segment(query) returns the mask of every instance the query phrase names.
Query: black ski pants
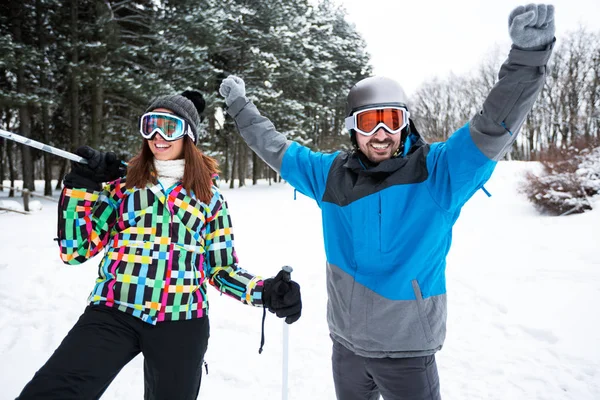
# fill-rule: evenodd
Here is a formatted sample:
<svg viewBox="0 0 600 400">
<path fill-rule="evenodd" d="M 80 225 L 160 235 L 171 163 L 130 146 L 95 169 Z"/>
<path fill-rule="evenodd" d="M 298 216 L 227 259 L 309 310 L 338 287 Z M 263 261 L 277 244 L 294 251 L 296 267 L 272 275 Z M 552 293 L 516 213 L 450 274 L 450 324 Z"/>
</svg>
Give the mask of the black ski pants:
<svg viewBox="0 0 600 400">
<path fill-rule="evenodd" d="M 378 400 L 380 395 L 386 400 L 440 400 L 440 389 L 438 373 L 434 355 L 410 358 L 367 358 L 356 355 L 333 339 L 332 367 L 337 400 Z"/>
<path fill-rule="evenodd" d="M 125 365 L 140 353 L 144 355 L 144 399 L 149 400 L 170 399 L 193 400 L 197 398 L 200 386 L 203 360 L 207 347 L 209 332 L 208 317 L 182 321 L 167 321 L 152 325 L 128 314 L 102 306 L 88 306 L 85 311 L 54 353 L 23 390 L 17 400 L 41 400 L 98 399 Z"/>
</svg>

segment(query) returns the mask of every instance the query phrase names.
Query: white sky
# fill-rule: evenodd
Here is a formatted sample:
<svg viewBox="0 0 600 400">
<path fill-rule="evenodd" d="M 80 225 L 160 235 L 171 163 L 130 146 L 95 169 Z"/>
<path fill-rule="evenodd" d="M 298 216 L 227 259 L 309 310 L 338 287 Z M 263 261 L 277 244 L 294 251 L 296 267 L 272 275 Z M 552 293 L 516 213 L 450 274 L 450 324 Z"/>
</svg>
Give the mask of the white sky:
<svg viewBox="0 0 600 400">
<path fill-rule="evenodd" d="M 514 7 L 529 3 L 516 0 L 495 0 L 491 1 L 475 0 L 426 0 L 422 1 L 374 0 L 335 0 L 347 9 L 349 21 L 355 23 L 358 30 L 366 40 L 375 74 L 387 76 L 397 80 L 410 96 L 424 82 L 436 76 L 443 78 L 451 72 L 458 74 L 466 73 L 479 65 L 483 57 L 491 53 L 497 44 L 508 53 L 510 42 L 507 25 L 508 16 Z M 583 26 L 594 32 L 600 30 L 600 0 L 554 0 L 557 40 L 560 35 Z"/>
</svg>

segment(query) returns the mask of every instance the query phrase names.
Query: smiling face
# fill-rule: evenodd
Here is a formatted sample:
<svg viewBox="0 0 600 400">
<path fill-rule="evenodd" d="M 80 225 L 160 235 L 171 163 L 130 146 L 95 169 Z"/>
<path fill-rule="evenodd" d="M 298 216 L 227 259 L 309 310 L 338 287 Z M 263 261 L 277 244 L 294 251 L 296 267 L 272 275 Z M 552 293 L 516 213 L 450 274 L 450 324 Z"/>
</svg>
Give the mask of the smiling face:
<svg viewBox="0 0 600 400">
<path fill-rule="evenodd" d="M 179 139 L 174 141 L 167 141 L 159 134 L 155 134 L 153 138 L 147 141 L 150 149 L 156 159 L 162 161 L 179 159 L 183 158 L 183 149 L 185 136 L 183 136 Z M 151 111 L 174 114 L 171 110 L 163 108 L 158 108 Z"/>
<path fill-rule="evenodd" d="M 386 131 L 382 126 L 372 136 L 365 136 L 357 132 L 355 132 L 357 144 L 361 152 L 371 161 L 375 163 L 378 163 L 392 157 L 400 146 L 401 137 L 401 133 L 391 134 Z"/>
</svg>

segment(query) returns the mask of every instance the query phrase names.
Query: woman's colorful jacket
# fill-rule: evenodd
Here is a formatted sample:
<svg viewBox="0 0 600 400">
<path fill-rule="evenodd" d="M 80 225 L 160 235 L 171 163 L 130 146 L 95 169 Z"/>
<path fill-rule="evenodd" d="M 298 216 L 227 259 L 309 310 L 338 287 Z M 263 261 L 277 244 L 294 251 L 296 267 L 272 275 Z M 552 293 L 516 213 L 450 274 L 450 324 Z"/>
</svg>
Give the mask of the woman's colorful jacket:
<svg viewBox="0 0 600 400">
<path fill-rule="evenodd" d="M 213 185 L 210 204 L 203 203 L 187 193 L 179 182 L 166 190 L 159 184 L 150 184 L 145 188 L 126 189 L 124 180 L 119 179 L 104 186 L 100 193 L 84 189 L 64 188 L 60 199 L 58 221 L 58 239 L 62 259 L 65 263 L 73 265 L 82 263 L 105 250 L 99 266 L 98 278 L 89 298 L 90 304 L 112 307 L 137 317 L 151 324 L 172 320 L 184 320 L 203 317 L 208 309 L 206 280 L 220 291 L 244 303 L 262 307 L 263 280 L 240 268 L 235 251 L 231 222 L 226 202 L 217 187 Z"/>
</svg>

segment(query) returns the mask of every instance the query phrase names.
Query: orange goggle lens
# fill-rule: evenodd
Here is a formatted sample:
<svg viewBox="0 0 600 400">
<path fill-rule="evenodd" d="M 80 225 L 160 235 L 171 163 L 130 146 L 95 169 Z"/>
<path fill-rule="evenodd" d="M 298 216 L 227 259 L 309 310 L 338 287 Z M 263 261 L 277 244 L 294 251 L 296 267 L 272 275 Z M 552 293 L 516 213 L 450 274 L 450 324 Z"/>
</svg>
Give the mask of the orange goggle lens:
<svg viewBox="0 0 600 400">
<path fill-rule="evenodd" d="M 396 108 L 384 108 L 382 109 L 373 109 L 360 112 L 356 114 L 356 128 L 362 132 L 369 133 L 375 129 L 380 123 L 386 126 L 390 132 L 396 132 L 404 127 L 404 110 Z"/>
</svg>

